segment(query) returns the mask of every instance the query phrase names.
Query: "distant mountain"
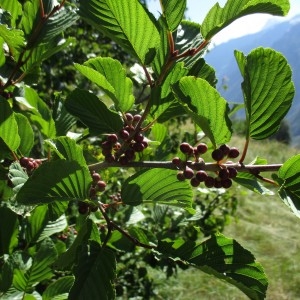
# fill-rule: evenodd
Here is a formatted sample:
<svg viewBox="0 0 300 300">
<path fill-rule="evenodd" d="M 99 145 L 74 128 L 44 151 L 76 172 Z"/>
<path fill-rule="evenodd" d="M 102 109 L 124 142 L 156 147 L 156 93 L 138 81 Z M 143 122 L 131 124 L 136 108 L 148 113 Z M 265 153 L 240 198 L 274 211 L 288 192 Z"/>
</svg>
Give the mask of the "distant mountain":
<svg viewBox="0 0 300 300">
<path fill-rule="evenodd" d="M 292 107 L 286 118 L 290 126 L 293 144 L 300 146 L 300 70 L 300 14 L 287 21 L 273 23 L 268 25 L 261 31 L 257 33 L 244 36 L 240 38 L 234 39 L 217 46 L 207 53 L 205 57 L 207 63 L 215 68 L 217 77 L 219 81 L 218 85 L 218 89 L 224 98 L 230 102 L 243 102 L 241 86 L 242 79 L 234 55 L 234 50 L 238 50 L 246 54 L 255 48 L 260 47 L 270 47 L 282 53 L 287 59 L 293 71 L 293 79 L 296 89 L 296 93 Z M 225 84 L 228 88 L 226 89 L 222 88 Z M 242 114 L 238 116 L 242 117 Z"/>
</svg>

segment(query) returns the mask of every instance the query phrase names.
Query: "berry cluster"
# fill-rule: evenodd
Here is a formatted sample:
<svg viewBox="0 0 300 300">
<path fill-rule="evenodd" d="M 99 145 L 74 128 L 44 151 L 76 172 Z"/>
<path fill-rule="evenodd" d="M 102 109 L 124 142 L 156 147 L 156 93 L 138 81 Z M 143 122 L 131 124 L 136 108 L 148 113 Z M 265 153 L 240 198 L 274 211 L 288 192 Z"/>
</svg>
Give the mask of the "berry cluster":
<svg viewBox="0 0 300 300">
<path fill-rule="evenodd" d="M 30 173 L 36 169 L 42 164 L 42 160 L 38 159 L 29 158 L 27 157 L 21 157 L 19 160 L 21 166 L 26 169 L 27 172 Z"/>
<path fill-rule="evenodd" d="M 172 162 L 179 168 L 182 166 L 185 168 L 177 173 L 177 179 L 181 181 L 188 179 L 193 187 L 198 187 L 202 181 L 207 188 L 227 188 L 231 187 L 232 183 L 232 179 L 237 176 L 237 170 L 233 167 L 229 165 L 221 165 L 220 162 L 224 162 L 227 158 L 237 158 L 239 155 L 239 150 L 234 147 L 230 147 L 225 144 L 212 151 L 211 157 L 218 162 L 220 169 L 216 172 L 216 176 L 210 176 L 206 171 L 199 169 L 195 171 L 187 165 L 187 161 L 183 162 L 177 157 L 173 158 Z M 200 143 L 196 148 L 187 143 L 181 143 L 180 148 L 181 152 L 186 155 L 186 159 L 194 155 L 195 162 L 200 162 L 200 158 L 204 164 L 204 160 L 199 156 L 207 152 L 208 148 L 205 143 Z"/>
<path fill-rule="evenodd" d="M 134 160 L 136 152 L 141 152 L 148 147 L 148 143 L 145 138 L 141 131 L 136 129 L 136 126 L 141 119 L 141 115 L 133 115 L 129 113 L 125 113 L 125 120 L 123 129 L 117 134 L 110 134 L 106 136 L 106 140 L 101 143 L 102 151 L 103 156 L 104 154 L 106 162 L 113 162 L 117 161 L 124 165 L 133 160 Z"/>
</svg>

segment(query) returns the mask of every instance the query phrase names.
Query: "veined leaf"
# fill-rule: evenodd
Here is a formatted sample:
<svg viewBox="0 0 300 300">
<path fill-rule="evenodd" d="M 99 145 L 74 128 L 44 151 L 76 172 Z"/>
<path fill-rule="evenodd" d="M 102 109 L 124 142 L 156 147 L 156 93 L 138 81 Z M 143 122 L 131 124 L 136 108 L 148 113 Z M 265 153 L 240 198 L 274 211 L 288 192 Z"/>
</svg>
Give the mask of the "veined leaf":
<svg viewBox="0 0 300 300">
<path fill-rule="evenodd" d="M 149 64 L 153 59 L 156 53 L 156 49 L 159 43 L 160 36 L 157 27 L 156 20 L 144 7 L 138 0 L 125 0 L 121 1 L 111 0 L 80 0 L 80 7 L 79 13 L 84 20 L 97 29 L 105 34 L 139 59 L 142 64 L 145 65 Z"/>
<path fill-rule="evenodd" d="M 292 157 L 286 161 L 278 171 L 278 176 L 277 181 L 281 186 L 278 192 L 280 197 L 283 201 L 292 211 L 296 216 L 300 218 L 300 154 Z"/>
<path fill-rule="evenodd" d="M 181 104 L 182 104 L 195 123 L 200 126 L 203 131 L 210 139 L 213 145 L 225 143 L 230 140 L 231 134 L 231 123 L 227 115 L 228 105 L 225 99 L 223 99 L 216 89 L 215 89 L 204 79 L 187 76 L 180 79 L 178 83 L 173 86 L 173 90 Z"/>
<path fill-rule="evenodd" d="M 63 300 L 68 298 L 68 294 L 71 288 L 74 283 L 75 278 L 72 276 L 65 276 L 61 278 L 60 278 L 49 285 L 43 293 L 43 300 Z"/>
<path fill-rule="evenodd" d="M 144 203 L 152 203 L 163 204 L 180 207 L 187 209 L 191 209 L 192 199 L 192 191 L 191 187 L 187 181 L 178 181 L 176 175 L 178 171 L 161 169 L 154 169 L 150 170 L 143 170 L 128 178 L 123 185 L 121 193 L 123 202 L 126 204 L 135 206 Z"/>
<path fill-rule="evenodd" d="M 183 18 L 186 7 L 186 0 L 162 0 L 161 2 L 162 6 L 163 14 L 166 19 L 166 24 L 167 22 L 169 31 L 174 32 L 172 31 L 176 30 L 182 19 Z"/>
<path fill-rule="evenodd" d="M 8 102 L 0 96 L 0 137 L 9 148 L 12 151 L 16 151 L 18 148 L 20 144 L 20 137 L 18 133 L 18 124 L 15 117 L 14 113 Z"/>
<path fill-rule="evenodd" d="M 13 162 L 10 166 L 8 176 L 14 186 L 14 188 L 13 189 L 16 194 L 18 192 L 27 180 L 29 178 L 26 172 L 24 171 L 19 162 Z"/>
<path fill-rule="evenodd" d="M 123 112 L 129 111 L 134 103 L 133 89 L 133 85 L 131 80 L 126 76 L 126 72 L 119 61 L 113 59 L 108 57 L 103 58 L 99 57 L 100 58 L 89 59 L 84 65 L 75 64 L 76 69 L 78 69 L 82 74 L 95 83 L 107 93 L 109 97 L 113 100 L 117 109 Z"/>
<path fill-rule="evenodd" d="M 115 255 L 113 251 L 106 247 L 102 249 L 99 244 L 91 240 L 88 244 L 82 245 L 79 262 L 75 270 L 75 281 L 70 291 L 69 299 L 99 299 L 108 300 L 116 298 L 113 284 L 116 277 L 116 264 Z"/>
<path fill-rule="evenodd" d="M 0 36 L 5 42 L 9 47 L 15 59 L 17 58 L 17 55 L 22 49 L 25 45 L 25 41 L 23 31 L 16 29 L 12 29 L 3 24 L 0 24 Z"/>
<path fill-rule="evenodd" d="M 250 14 L 259 13 L 265 13 L 273 15 L 283 16 L 287 14 L 290 8 L 289 0 L 238 0 L 240 1 L 232 0 L 228 0 L 223 8 L 217 3 L 213 6 L 206 16 L 203 22 L 201 27 L 201 31 L 203 35 L 206 40 L 210 40 L 215 34 L 227 26 L 234 21 L 239 18 Z"/>
<path fill-rule="evenodd" d="M 47 204 L 56 201 L 60 201 L 83 200 L 88 198 L 88 191 L 91 181 L 91 177 L 89 171 L 81 166 L 78 162 L 62 160 L 63 159 L 44 163 L 37 169 L 33 173 L 22 187 L 16 196 L 16 200 L 20 203 L 28 205 L 33 204 Z"/>
<path fill-rule="evenodd" d="M 16 27 L 16 22 L 18 18 L 22 13 L 22 5 L 20 4 L 18 0 L 2 0 L 1 3 L 1 8 L 9 12 L 11 17 L 10 19 L 11 27 Z"/>
<path fill-rule="evenodd" d="M 41 244 L 36 254 L 34 255 L 31 267 L 25 272 L 19 269 L 15 269 L 15 272 L 13 280 L 13 284 L 16 289 L 26 292 L 32 292 L 32 286 L 44 280 L 49 279 L 53 276 L 52 269 L 51 267 L 55 260 L 57 256 L 57 252 L 54 244 L 51 239 L 45 239 Z"/>
<path fill-rule="evenodd" d="M 239 288 L 243 292 L 251 299 L 265 299 L 268 281 L 261 265 L 255 261 L 255 258 L 252 253 L 245 249 L 234 240 L 218 234 L 199 244 L 192 242 L 179 239 L 173 241 L 168 239 L 159 242 L 157 250 L 163 254 L 181 260 L 186 263 L 200 269 L 206 273 L 211 274 L 232 284 Z"/>
<path fill-rule="evenodd" d="M 242 84 L 246 111 L 248 134 L 251 138 L 259 140 L 267 138 L 276 132 L 279 128 L 282 120 L 290 109 L 295 92 L 294 85 L 292 81 L 292 73 L 291 69 L 283 55 L 272 49 L 260 47 L 254 50 L 247 56 L 243 56 L 238 51 L 236 56 L 240 68 L 244 77 L 244 81 Z"/>
<path fill-rule="evenodd" d="M 82 122 L 88 126 L 91 134 L 98 135 L 100 134 L 118 132 L 123 126 L 123 122 L 121 118 L 118 113 L 111 110 L 107 108 L 105 104 L 98 99 L 95 95 L 83 90 L 76 89 L 71 93 L 70 93 L 66 100 L 65 105 L 68 111 L 75 116 L 79 118 Z"/>
</svg>

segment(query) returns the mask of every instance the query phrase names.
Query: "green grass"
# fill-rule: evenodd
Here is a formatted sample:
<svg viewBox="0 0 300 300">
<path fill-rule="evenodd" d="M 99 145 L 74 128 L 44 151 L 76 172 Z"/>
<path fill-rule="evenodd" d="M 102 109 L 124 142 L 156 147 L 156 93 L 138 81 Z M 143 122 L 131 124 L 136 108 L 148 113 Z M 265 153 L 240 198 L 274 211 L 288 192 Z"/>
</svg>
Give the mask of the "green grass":
<svg viewBox="0 0 300 300">
<path fill-rule="evenodd" d="M 291 213 L 289 209 L 280 199 L 276 194 L 273 196 L 263 196 L 250 192 L 245 193 L 244 188 L 236 188 L 236 193 L 239 200 L 239 204 L 236 219 L 231 222 L 225 229 L 224 234 L 235 239 L 245 248 L 251 251 L 264 268 L 269 280 L 269 286 L 267 294 L 267 299 L 274 300 L 291 300 L 300 299 L 300 242 L 299 238 L 300 226 L 300 220 Z M 162 273 L 156 277 L 161 283 L 158 290 L 160 296 L 152 299 L 177 300 L 210 299 L 216 300 L 235 299 L 248 299 L 245 295 L 236 288 L 216 278 L 195 269 L 189 269 L 185 271 L 179 271 L 177 277 L 166 280 Z M 269 163 L 282 163 L 293 155 L 299 153 L 299 150 L 290 148 L 286 146 L 274 142 L 264 141 L 261 143 L 255 142 L 251 142 L 245 163 L 249 163 L 254 159 L 256 155 L 267 159 Z M 242 148 L 243 141 L 239 139 L 233 139 L 230 145 L 238 145 Z"/>
</svg>

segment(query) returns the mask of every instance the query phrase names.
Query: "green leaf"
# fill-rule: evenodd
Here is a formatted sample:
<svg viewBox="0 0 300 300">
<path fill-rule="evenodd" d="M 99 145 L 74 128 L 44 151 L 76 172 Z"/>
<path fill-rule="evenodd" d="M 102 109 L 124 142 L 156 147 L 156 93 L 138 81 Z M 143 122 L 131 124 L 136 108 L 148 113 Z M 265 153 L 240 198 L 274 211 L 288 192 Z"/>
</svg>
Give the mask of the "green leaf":
<svg viewBox="0 0 300 300">
<path fill-rule="evenodd" d="M 239 172 L 237 176 L 237 177 L 234 178 L 234 181 L 252 191 L 258 193 L 262 195 L 274 195 L 274 193 L 270 190 L 266 188 L 259 182 L 255 176 L 249 173 L 243 173 Z"/>
<path fill-rule="evenodd" d="M 242 57 L 239 53 L 236 57 L 239 62 L 240 69 L 244 68 L 242 75 L 244 74 L 244 82 L 242 83 L 246 112 L 248 133 L 251 138 L 259 140 L 267 138 L 276 132 L 279 128 L 281 122 L 289 110 L 291 106 L 295 91 L 294 85 L 292 81 L 292 73 L 291 69 L 283 55 L 272 49 L 260 47 L 252 51 L 247 57 Z"/>
<path fill-rule="evenodd" d="M 185 241 L 181 239 L 178 239 L 174 241 L 168 239 L 159 242 L 157 250 L 163 254 L 181 260 L 186 263 L 200 269 L 206 273 L 211 274 L 236 286 L 251 299 L 264 299 L 266 296 L 266 292 L 268 284 L 267 278 L 261 265 L 257 263 L 253 254 L 244 248 L 234 240 L 218 234 L 199 244 L 191 241 Z"/>
<path fill-rule="evenodd" d="M 26 292 L 31 293 L 34 285 L 44 280 L 49 279 L 53 276 L 52 269 L 51 267 L 57 257 L 57 252 L 54 243 L 49 239 L 45 239 L 41 244 L 36 254 L 34 255 L 31 267 L 25 272 L 19 269 L 15 269 L 13 281 L 13 284 L 16 289 Z"/>
<path fill-rule="evenodd" d="M 186 0 L 162 0 L 161 3 L 164 17 L 166 18 L 166 22 L 168 25 L 168 30 L 172 32 L 177 29 L 184 15 L 186 7 Z"/>
<path fill-rule="evenodd" d="M 278 192 L 280 197 L 283 201 L 292 211 L 297 217 L 300 217 L 300 159 L 300 154 L 292 157 L 286 161 L 278 171 L 278 176 L 277 181 L 281 186 Z"/>
<path fill-rule="evenodd" d="M 77 235 L 74 241 L 68 249 L 60 255 L 55 263 L 55 267 L 60 270 L 67 270 L 65 269 L 71 270 L 72 267 L 78 257 L 80 250 L 82 245 L 84 245 L 90 240 L 100 243 L 99 235 L 99 231 L 97 226 L 94 222 L 89 219 L 87 219 L 79 230 Z"/>
<path fill-rule="evenodd" d="M 61 278 L 60 278 L 49 285 L 43 293 L 43 295 L 42 299 L 45 300 L 64 300 L 68 298 L 68 294 L 74 282 L 74 277 L 72 276 L 66 276 Z"/>
<path fill-rule="evenodd" d="M 138 0 L 123 0 L 122 2 L 113 0 L 80 0 L 79 14 L 85 21 L 106 35 L 130 53 L 137 57 L 143 65 L 149 64 L 153 59 L 156 53 L 156 49 L 159 43 L 160 37 L 155 19 Z"/>
<path fill-rule="evenodd" d="M 74 161 L 56 160 L 57 161 L 45 162 L 37 169 L 33 173 L 22 187 L 16 196 L 17 201 L 26 205 L 37 204 L 44 204 L 51 203 L 55 201 L 62 201 L 83 200 L 88 198 L 88 191 L 91 181 L 91 177 L 89 171 L 81 166 L 78 162 Z"/>
<path fill-rule="evenodd" d="M 1 294 L 7 292 L 10 288 L 12 284 L 13 280 L 13 267 L 14 267 L 12 262 L 4 256 L 1 268 L 0 279 L 0 288 Z"/>
<path fill-rule="evenodd" d="M 22 142 L 19 147 L 18 149 L 23 156 L 27 156 L 29 155 L 34 144 L 34 133 L 31 125 L 27 118 L 23 115 L 18 113 L 15 113 L 15 117 L 18 125 L 18 133 Z"/>
<path fill-rule="evenodd" d="M 180 207 L 187 209 L 190 209 L 192 204 L 192 190 L 188 181 L 178 181 L 176 176 L 178 171 L 161 169 L 153 169 L 151 170 L 146 170 L 140 171 L 126 180 L 122 187 L 121 193 L 122 199 L 125 204 L 137 206 L 142 203 L 152 203 L 163 204 Z"/>
<path fill-rule="evenodd" d="M 229 109 L 226 101 L 206 80 L 189 76 L 179 80 L 179 83 L 173 86 L 174 92 L 180 102 L 196 124 L 200 126 L 203 131 L 214 145 L 225 143 L 230 140 L 231 134 L 231 123 L 227 115 Z"/>
<path fill-rule="evenodd" d="M 29 178 L 27 174 L 21 166 L 19 162 L 13 162 L 10 166 L 8 176 L 12 183 L 13 183 L 14 187 L 13 189 L 16 194 L 21 188 L 27 180 Z"/>
<path fill-rule="evenodd" d="M 86 77 L 103 89 L 114 102 L 117 109 L 123 112 L 129 111 L 132 107 L 134 103 L 133 89 L 133 85 L 131 80 L 126 76 L 126 70 L 122 66 L 120 62 L 114 59 L 107 57 L 105 58 L 100 57 L 88 60 L 84 65 L 75 64 L 76 69 L 80 71 Z"/>
<path fill-rule="evenodd" d="M 10 50 L 13 57 L 16 58 L 25 45 L 25 41 L 23 31 L 21 30 L 8 28 L 5 24 L 0 24 L 0 36 L 5 42 L 9 47 Z"/>
<path fill-rule="evenodd" d="M 101 248 L 98 243 L 91 241 L 89 243 L 82 246 L 78 265 L 75 270 L 75 281 L 72 287 L 69 295 L 69 299 L 98 299 L 109 300 L 115 298 L 114 281 L 116 278 L 116 266 L 115 253 L 108 248 Z"/>
<path fill-rule="evenodd" d="M 0 256 L 3 256 L 5 254 L 11 254 L 14 249 L 18 244 L 19 224 L 18 220 L 18 216 L 11 210 L 4 206 L 0 208 Z"/>
<path fill-rule="evenodd" d="M 20 144 L 20 137 L 18 133 L 18 124 L 16 120 L 15 115 L 13 111 L 8 102 L 1 97 L 0 98 L 0 137 L 4 142 L 10 149 L 12 151 L 16 151 L 18 148 Z"/>
<path fill-rule="evenodd" d="M 205 39 L 209 40 L 217 33 L 237 19 L 244 16 L 251 14 L 260 13 L 265 13 L 273 15 L 283 16 L 287 14 L 290 8 L 289 0 L 241 0 L 237 1 L 233 0 L 228 0 L 223 8 L 217 3 L 213 6 L 206 16 L 203 22 L 201 27 L 201 31 Z"/>
<path fill-rule="evenodd" d="M 107 108 L 105 104 L 98 99 L 95 95 L 83 90 L 77 89 L 70 93 L 66 100 L 65 105 L 68 111 L 72 114 L 80 119 L 83 123 L 89 127 L 90 133 L 94 135 L 98 135 L 106 133 L 119 132 L 123 126 L 123 122 L 119 114 Z"/>
</svg>

